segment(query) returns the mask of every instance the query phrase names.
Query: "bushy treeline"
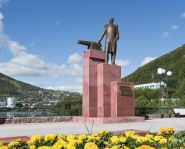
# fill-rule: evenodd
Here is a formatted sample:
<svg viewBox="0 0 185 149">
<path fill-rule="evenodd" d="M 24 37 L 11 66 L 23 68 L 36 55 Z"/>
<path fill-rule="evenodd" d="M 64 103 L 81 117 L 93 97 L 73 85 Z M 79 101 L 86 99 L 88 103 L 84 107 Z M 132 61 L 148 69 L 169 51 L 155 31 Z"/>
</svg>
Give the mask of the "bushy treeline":
<svg viewBox="0 0 185 149">
<path fill-rule="evenodd" d="M 136 89 L 135 92 L 135 107 L 138 108 L 184 108 L 185 106 L 185 99 L 181 98 L 182 99 L 177 99 L 173 98 L 170 96 L 169 95 L 167 99 L 161 101 L 160 98 L 160 90 L 158 89 L 154 90 L 150 89 Z"/>
<path fill-rule="evenodd" d="M 182 45 L 182 46 L 169 53 L 166 54 L 158 58 L 143 66 L 138 68 L 136 71 L 124 78 L 123 79 L 124 81 L 128 81 L 133 82 L 136 84 L 139 84 L 157 82 L 163 81 L 167 84 L 168 88 L 169 95 L 170 97 L 184 99 L 185 101 L 185 45 Z M 168 70 L 172 71 L 172 76 L 168 77 L 165 75 L 159 75 L 157 74 L 157 70 L 159 67 L 164 68 L 167 72 Z"/>
</svg>

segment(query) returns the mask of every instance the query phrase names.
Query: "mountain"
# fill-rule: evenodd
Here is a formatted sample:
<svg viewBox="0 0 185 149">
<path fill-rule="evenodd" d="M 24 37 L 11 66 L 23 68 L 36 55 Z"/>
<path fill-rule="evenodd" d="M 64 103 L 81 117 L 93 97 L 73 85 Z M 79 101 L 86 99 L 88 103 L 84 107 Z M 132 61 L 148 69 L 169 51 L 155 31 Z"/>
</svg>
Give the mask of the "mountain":
<svg viewBox="0 0 185 149">
<path fill-rule="evenodd" d="M 14 79 L 1 73 L 0 74 L 0 96 L 9 96 L 14 95 L 21 94 L 21 92 L 30 91 L 34 91 L 45 90 L 39 87 L 34 86 L 27 83 L 22 82 Z"/>
<path fill-rule="evenodd" d="M 3 100 L 4 100 L 8 97 L 15 97 L 17 100 L 17 107 L 32 108 L 41 108 L 57 106 L 59 104 L 64 101 L 71 102 L 80 102 L 81 100 L 81 94 L 76 92 L 72 92 L 59 90 L 53 90 L 45 89 L 16 80 L 12 78 L 1 73 L 0 74 L 0 101 Z"/>
<path fill-rule="evenodd" d="M 145 83 L 158 82 L 161 80 L 168 84 L 169 90 L 173 96 L 184 97 L 185 97 L 185 44 L 176 49 L 164 55 L 163 55 L 156 59 L 139 68 L 134 72 L 122 79 L 124 81 L 130 81 L 135 83 L 136 84 L 141 84 Z M 160 68 L 158 67 L 163 68 L 167 71 L 169 70 L 172 71 L 172 76 L 168 77 L 167 76 L 167 75 L 162 76 L 157 74 L 157 69 Z"/>
</svg>

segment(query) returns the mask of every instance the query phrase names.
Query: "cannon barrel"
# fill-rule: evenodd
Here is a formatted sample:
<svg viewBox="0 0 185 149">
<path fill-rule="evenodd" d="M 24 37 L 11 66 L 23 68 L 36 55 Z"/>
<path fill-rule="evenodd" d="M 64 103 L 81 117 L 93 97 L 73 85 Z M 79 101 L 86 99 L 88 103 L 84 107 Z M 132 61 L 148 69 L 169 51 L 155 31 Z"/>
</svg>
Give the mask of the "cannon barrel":
<svg viewBox="0 0 185 149">
<path fill-rule="evenodd" d="M 95 42 L 90 41 L 78 40 L 78 44 L 89 46 L 93 43 Z"/>
<path fill-rule="evenodd" d="M 84 45 L 88 47 L 88 49 L 103 50 L 101 48 L 101 44 L 96 42 L 90 41 L 78 40 L 78 44 Z"/>
</svg>

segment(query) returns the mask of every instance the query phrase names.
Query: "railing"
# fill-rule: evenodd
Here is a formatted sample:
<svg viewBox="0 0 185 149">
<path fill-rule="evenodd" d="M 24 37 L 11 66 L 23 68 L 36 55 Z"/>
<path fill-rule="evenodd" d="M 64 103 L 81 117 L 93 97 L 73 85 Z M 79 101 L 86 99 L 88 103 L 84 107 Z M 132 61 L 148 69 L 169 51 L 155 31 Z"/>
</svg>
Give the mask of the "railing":
<svg viewBox="0 0 185 149">
<path fill-rule="evenodd" d="M 73 116 L 80 115 L 81 115 L 82 112 L 81 108 L 82 106 L 80 102 L 75 102 L 73 103 L 65 103 L 60 105 L 60 107 L 41 108 L 0 108 L 0 118 L 15 117 L 21 117 L 40 116 L 68 116 L 75 115 Z"/>
<path fill-rule="evenodd" d="M 138 116 L 144 116 L 148 115 L 155 114 L 161 115 L 161 117 L 166 114 L 170 115 L 174 114 L 173 108 L 135 108 L 135 115 Z"/>
<path fill-rule="evenodd" d="M 78 116 L 82 115 L 82 107 L 81 103 L 69 103 L 68 104 L 64 104 L 59 108 L 51 107 L 53 108 L 0 108 L 0 118 L 15 117 L 21 117 L 42 116 Z M 174 114 L 173 109 L 174 108 L 139 108 L 135 108 L 135 115 L 138 116 L 145 116 L 149 114 Z"/>
</svg>

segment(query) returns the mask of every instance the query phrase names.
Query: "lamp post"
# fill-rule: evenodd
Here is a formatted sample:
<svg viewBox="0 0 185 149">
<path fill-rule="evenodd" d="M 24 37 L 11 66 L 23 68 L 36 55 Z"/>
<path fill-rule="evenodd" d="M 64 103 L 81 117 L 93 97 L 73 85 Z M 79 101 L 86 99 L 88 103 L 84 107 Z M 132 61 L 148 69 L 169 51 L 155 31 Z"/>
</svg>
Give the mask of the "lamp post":
<svg viewBox="0 0 185 149">
<path fill-rule="evenodd" d="M 162 68 L 158 68 L 157 70 L 157 74 L 160 75 L 160 93 L 159 106 L 159 110 L 161 105 L 160 104 L 162 98 L 164 98 L 165 101 L 164 90 L 164 88 L 163 89 L 162 91 L 162 77 L 164 77 L 167 82 L 167 77 L 171 76 L 172 74 L 172 72 L 171 71 L 167 71 L 166 73 L 166 70 Z M 167 84 L 166 84 L 163 82 L 163 86 L 165 87 L 165 84 L 166 86 L 166 98 L 168 99 L 169 98 L 168 95 L 168 91 L 167 86 L 168 88 Z"/>
<path fill-rule="evenodd" d="M 167 81 L 167 77 L 173 76 L 172 75 L 172 71 L 167 71 L 166 76 L 167 76 L 166 79 Z M 170 101 L 168 90 L 168 85 L 166 81 L 167 96 L 168 102 Z"/>
</svg>

